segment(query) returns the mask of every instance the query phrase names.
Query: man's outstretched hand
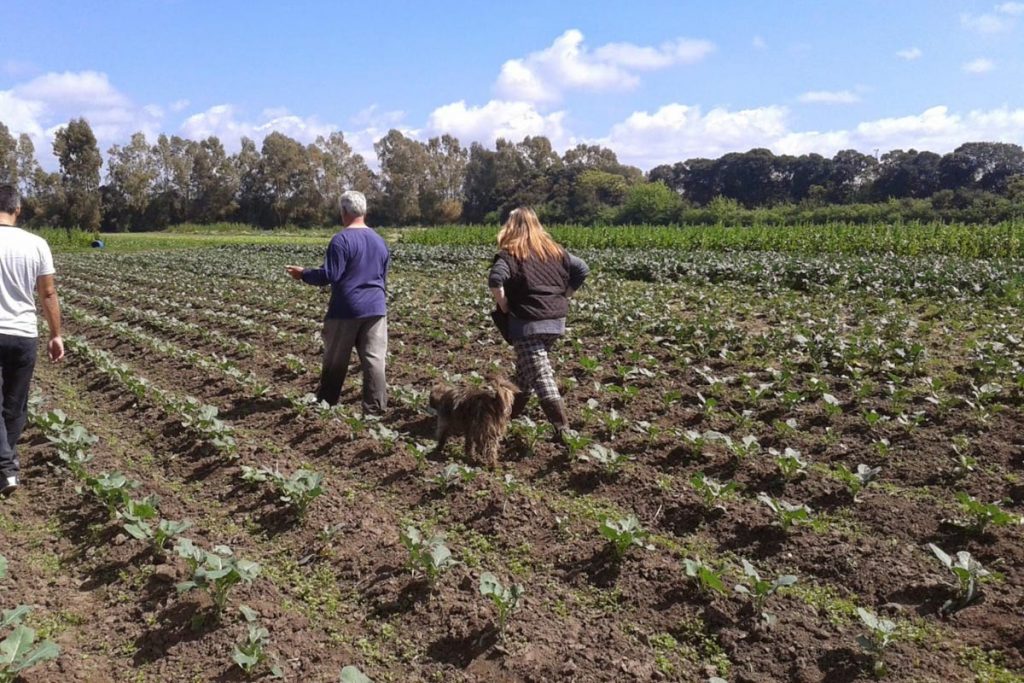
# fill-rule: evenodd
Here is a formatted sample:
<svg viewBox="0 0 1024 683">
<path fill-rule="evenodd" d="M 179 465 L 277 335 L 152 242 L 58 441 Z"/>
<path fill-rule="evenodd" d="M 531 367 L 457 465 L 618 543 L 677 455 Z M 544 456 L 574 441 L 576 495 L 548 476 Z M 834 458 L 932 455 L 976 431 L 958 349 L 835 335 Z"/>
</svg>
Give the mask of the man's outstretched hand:
<svg viewBox="0 0 1024 683">
<path fill-rule="evenodd" d="M 292 278 L 296 280 L 300 280 L 304 272 L 305 268 L 299 266 L 291 265 L 286 266 L 286 271 Z"/>
</svg>

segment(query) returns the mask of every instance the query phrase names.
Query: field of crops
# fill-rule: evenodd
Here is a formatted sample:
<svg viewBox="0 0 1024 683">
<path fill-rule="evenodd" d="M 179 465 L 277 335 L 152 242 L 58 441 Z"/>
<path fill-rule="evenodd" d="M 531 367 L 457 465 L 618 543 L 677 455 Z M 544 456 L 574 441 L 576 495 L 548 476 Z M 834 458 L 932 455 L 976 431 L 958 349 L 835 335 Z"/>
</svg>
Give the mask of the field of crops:
<svg viewBox="0 0 1024 683">
<path fill-rule="evenodd" d="M 0 512 L 0 607 L 34 606 L 22 621 L 61 650 L 57 658 L 26 669 L 24 681 L 232 681 L 282 675 L 288 681 L 338 681 L 344 667 L 356 667 L 373 681 L 863 681 L 1024 681 L 1024 329 L 1024 263 L 1004 241 L 1021 238 L 1015 227 L 985 245 L 987 260 L 965 260 L 945 234 L 939 247 L 834 253 L 813 249 L 679 250 L 675 244 L 579 247 L 594 273 L 571 307 L 570 332 L 555 356 L 574 431 L 567 455 L 549 443 L 538 405 L 511 427 L 498 472 L 461 461 L 459 442 L 435 457 L 426 394 L 436 381 L 478 382 L 493 370 L 510 371 L 512 354 L 490 326 L 485 278 L 490 248 L 479 243 L 430 245 L 430 233 L 407 234 L 395 247 L 390 289 L 390 410 L 379 420 L 358 415 L 358 372 L 352 372 L 340 407 L 331 410 L 311 400 L 319 367 L 319 328 L 327 294 L 289 281 L 282 266 L 320 261 L 323 245 L 250 245 L 127 254 L 92 252 L 57 256 L 71 354 L 61 366 L 41 362 L 22 457 L 25 486 Z"/>
</svg>

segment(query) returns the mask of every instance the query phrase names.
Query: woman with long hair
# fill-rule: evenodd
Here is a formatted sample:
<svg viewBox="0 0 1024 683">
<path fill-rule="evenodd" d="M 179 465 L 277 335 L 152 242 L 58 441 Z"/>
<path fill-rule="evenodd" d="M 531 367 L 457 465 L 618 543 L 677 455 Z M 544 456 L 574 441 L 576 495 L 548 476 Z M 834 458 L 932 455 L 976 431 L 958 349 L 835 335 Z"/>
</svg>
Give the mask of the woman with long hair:
<svg viewBox="0 0 1024 683">
<path fill-rule="evenodd" d="M 512 211 L 498 235 L 499 253 L 495 256 L 488 280 L 489 288 L 498 308 L 509 315 L 508 335 L 516 354 L 514 379 L 520 390 L 513 405 L 513 417 L 522 414 L 532 392 L 536 392 L 545 415 L 554 427 L 553 441 L 563 443 L 563 434 L 568 424 L 564 406 L 549 358 L 549 353 L 557 340 L 565 334 L 569 299 L 583 284 L 589 272 L 587 264 L 555 242 L 541 224 L 535 212 L 531 208 L 522 207 Z"/>
</svg>

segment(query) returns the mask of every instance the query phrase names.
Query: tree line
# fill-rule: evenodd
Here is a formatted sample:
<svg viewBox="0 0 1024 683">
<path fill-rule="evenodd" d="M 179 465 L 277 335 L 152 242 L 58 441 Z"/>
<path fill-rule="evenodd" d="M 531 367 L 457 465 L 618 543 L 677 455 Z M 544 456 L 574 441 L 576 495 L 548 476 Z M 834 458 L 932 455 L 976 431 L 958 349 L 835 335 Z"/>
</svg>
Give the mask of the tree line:
<svg viewBox="0 0 1024 683">
<path fill-rule="evenodd" d="M 392 130 L 374 145 L 379 169 L 374 172 L 338 131 L 307 145 L 275 131 L 259 144 L 243 137 L 239 151 L 230 155 L 215 135 L 198 141 L 163 134 L 151 143 L 142 132 L 107 150 L 105 165 L 89 122 L 79 117 L 57 131 L 52 148 L 60 169 L 49 173 L 39 165 L 32 140 L 24 133 L 15 139 L 0 121 L 0 182 L 17 183 L 23 197 L 23 221 L 28 225 L 128 231 L 154 230 L 181 223 L 241 222 L 263 227 L 327 225 L 337 221 L 337 198 L 348 188 L 367 193 L 376 225 L 496 223 L 514 206 L 533 205 L 545 222 L 587 224 L 801 222 L 902 220 L 952 220 L 966 222 L 998 222 L 1024 214 L 1024 150 L 1018 144 L 967 142 L 948 154 L 896 149 L 877 157 L 848 149 L 829 158 L 817 154 L 777 155 L 764 148 L 728 154 L 716 159 L 698 158 L 655 167 L 647 173 L 619 162 L 614 150 L 583 143 L 559 155 L 545 136 L 529 136 L 518 142 L 498 138 L 493 150 L 475 142 L 467 148 L 450 134 L 419 141 Z"/>
</svg>

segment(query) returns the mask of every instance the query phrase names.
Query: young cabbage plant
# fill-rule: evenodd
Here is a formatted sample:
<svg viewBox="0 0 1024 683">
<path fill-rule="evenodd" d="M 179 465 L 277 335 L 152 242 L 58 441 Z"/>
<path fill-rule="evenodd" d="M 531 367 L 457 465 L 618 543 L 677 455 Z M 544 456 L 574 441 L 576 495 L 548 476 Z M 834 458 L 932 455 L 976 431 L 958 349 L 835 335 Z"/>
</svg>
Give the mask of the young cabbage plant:
<svg viewBox="0 0 1024 683">
<path fill-rule="evenodd" d="M 956 581 L 956 595 L 944 603 L 940 610 L 940 614 L 948 614 L 964 608 L 979 598 L 981 593 L 980 586 L 980 581 L 990 573 L 966 551 L 958 551 L 955 560 L 934 544 L 929 543 L 928 547 L 936 557 L 952 574 Z"/>
<path fill-rule="evenodd" d="M 566 448 L 567 454 L 570 458 L 577 457 L 585 448 L 591 444 L 593 440 L 589 437 L 578 432 L 572 429 L 565 429 L 562 434 L 563 442 Z"/>
<path fill-rule="evenodd" d="M 154 535 L 153 529 L 149 522 L 157 518 L 158 512 L 157 500 L 155 496 L 148 496 L 142 500 L 129 499 L 123 508 L 117 511 L 117 516 L 123 520 L 123 527 L 126 533 L 138 540 L 151 541 Z"/>
<path fill-rule="evenodd" d="M 650 532 L 643 529 L 635 515 L 631 515 L 624 518 L 619 519 L 605 518 L 599 528 L 601 535 L 609 541 L 616 562 L 620 562 L 631 547 L 635 546 L 652 551 L 654 547 L 646 542 Z"/>
<path fill-rule="evenodd" d="M 633 459 L 633 457 L 616 451 L 600 444 L 592 444 L 587 452 L 578 454 L 578 459 L 583 462 L 592 462 L 598 465 L 606 474 L 614 476 L 618 474 L 626 463 Z"/>
<path fill-rule="evenodd" d="M 769 628 L 777 622 L 777 618 L 765 610 L 765 604 L 767 600 L 781 589 L 794 585 L 798 580 L 795 575 L 781 575 L 772 580 L 762 579 L 754 566 L 744 558 L 742 561 L 746 583 L 734 585 L 734 591 L 751 597 L 754 612 L 764 627 Z"/>
<path fill-rule="evenodd" d="M 6 558 L 2 555 L 0 555 L 0 580 L 2 580 L 6 577 L 8 570 L 8 563 Z"/>
<path fill-rule="evenodd" d="M 984 503 L 976 499 L 965 492 L 958 492 L 956 498 L 967 517 L 965 520 L 950 520 L 955 524 L 976 535 L 983 534 L 989 525 L 998 526 L 1007 526 L 1018 525 L 1022 523 L 1022 518 L 1005 511 L 996 503 Z"/>
<path fill-rule="evenodd" d="M 222 545 L 214 547 L 212 552 L 206 552 L 192 545 L 191 540 L 184 544 L 189 539 L 181 539 L 176 547 L 178 554 L 186 559 L 193 571 L 192 579 L 178 584 L 177 589 L 180 594 L 197 588 L 207 590 L 212 597 L 217 615 L 222 613 L 227 601 L 228 594 L 231 588 L 240 583 L 250 584 L 259 574 L 261 569 L 258 563 L 235 557 L 231 548 Z"/>
<path fill-rule="evenodd" d="M 483 572 L 480 577 L 479 584 L 479 591 L 481 595 L 491 600 L 497 610 L 498 616 L 498 635 L 503 638 L 508 620 L 511 615 L 517 608 L 524 592 L 523 586 L 519 584 L 504 585 L 493 573 Z"/>
<path fill-rule="evenodd" d="M 407 566 L 413 573 L 424 576 L 432 590 L 440 575 L 457 564 L 445 542 L 445 537 L 441 534 L 436 534 L 426 540 L 416 527 L 409 525 L 400 533 L 400 541 L 406 548 L 408 552 Z"/>
<path fill-rule="evenodd" d="M 882 618 L 858 606 L 857 612 L 861 622 L 868 628 L 868 634 L 858 636 L 857 641 L 863 650 L 871 657 L 873 673 L 876 677 L 886 676 L 887 670 L 884 660 L 885 649 L 895 640 L 896 623 Z"/>
<path fill-rule="evenodd" d="M 881 470 L 881 467 L 872 468 L 863 463 L 858 465 L 856 471 L 852 471 L 844 464 L 840 462 L 833 471 L 833 476 L 847 487 L 854 501 L 858 502 L 858 494 L 876 479 Z"/>
<path fill-rule="evenodd" d="M 782 453 L 773 448 L 769 449 L 769 453 L 775 457 L 776 462 L 783 477 L 787 480 L 793 480 L 806 473 L 807 467 L 807 463 L 802 459 L 800 451 L 787 446 Z"/>
<path fill-rule="evenodd" d="M 340 676 L 339 683 L 373 683 L 373 681 L 360 670 L 357 667 L 349 665 L 344 667 L 341 671 Z"/>
<path fill-rule="evenodd" d="M 300 520 L 304 520 L 309 507 L 312 502 L 323 494 L 323 475 L 315 471 L 304 469 L 296 470 L 292 475 L 287 477 L 277 470 L 264 467 L 258 468 L 242 465 L 242 477 L 244 481 L 251 483 L 269 482 L 275 489 L 279 496 L 280 501 L 290 505 L 294 508 Z"/>
<path fill-rule="evenodd" d="M 684 569 L 686 576 L 690 578 L 697 586 L 700 591 L 709 594 L 713 591 L 724 594 L 727 593 L 722 575 L 711 567 L 703 563 L 699 557 L 695 559 L 684 558 Z"/>
<path fill-rule="evenodd" d="M 776 499 L 761 491 L 758 496 L 758 500 L 765 504 L 775 513 L 777 522 L 783 530 L 788 532 L 792 526 L 802 523 L 810 522 L 812 510 L 805 504 L 798 505 L 792 504 L 780 499 Z"/>
<path fill-rule="evenodd" d="M 122 474 L 118 472 L 112 473 L 103 473 L 97 476 L 86 476 L 82 486 L 75 489 L 81 494 L 86 489 L 91 493 L 106 507 L 112 518 L 116 518 L 118 509 L 127 505 L 130 498 L 130 491 L 138 487 L 138 483 L 128 479 Z"/>
<path fill-rule="evenodd" d="M 259 614 L 247 606 L 243 605 L 239 609 L 246 622 L 247 630 L 247 636 L 245 640 L 234 645 L 232 656 L 233 661 L 249 676 L 255 673 L 262 665 L 270 660 L 270 654 L 266 651 L 269 644 L 269 631 L 258 622 Z M 283 671 L 275 662 L 269 669 L 272 676 L 276 678 L 283 678 Z"/>
<path fill-rule="evenodd" d="M 433 478 L 433 482 L 437 485 L 442 494 L 446 494 L 452 489 L 463 484 L 473 481 L 479 473 L 475 468 L 457 463 L 450 463 L 444 467 L 440 473 Z"/>
<path fill-rule="evenodd" d="M 724 484 L 711 477 L 707 476 L 702 472 L 698 472 L 690 478 L 690 484 L 701 497 L 707 508 L 725 510 L 724 501 L 734 498 L 739 486 L 735 481 L 730 481 Z"/>
<path fill-rule="evenodd" d="M 27 606 L 21 605 L 13 609 L 3 611 L 0 615 L 0 629 L 13 628 L 4 640 L 0 641 L 0 683 L 12 683 L 20 677 L 22 673 L 37 665 L 57 658 L 60 653 L 59 648 L 49 640 L 37 642 L 35 630 L 22 624 L 22 619 L 32 610 Z"/>
</svg>

